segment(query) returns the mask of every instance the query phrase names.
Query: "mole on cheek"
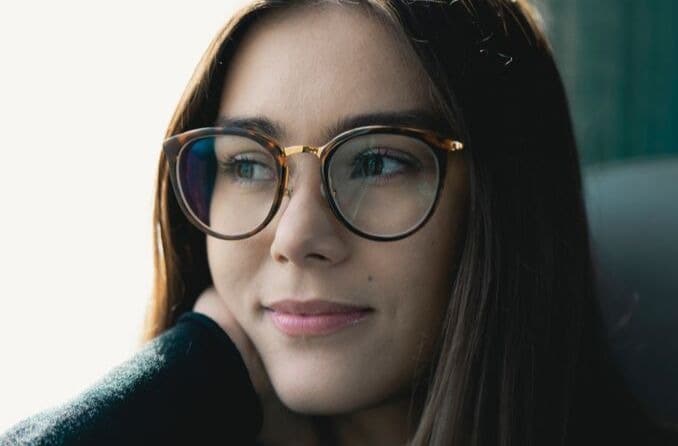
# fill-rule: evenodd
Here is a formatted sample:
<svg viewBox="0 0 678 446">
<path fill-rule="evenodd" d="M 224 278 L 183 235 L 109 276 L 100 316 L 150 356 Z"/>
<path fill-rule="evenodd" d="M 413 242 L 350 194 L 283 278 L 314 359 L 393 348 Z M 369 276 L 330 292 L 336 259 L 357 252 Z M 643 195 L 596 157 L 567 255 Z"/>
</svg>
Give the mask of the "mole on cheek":
<svg viewBox="0 0 678 446">
<path fill-rule="evenodd" d="M 368 282 L 371 282 L 373 279 L 374 278 L 370 275 L 369 274 L 367 278 Z"/>
</svg>

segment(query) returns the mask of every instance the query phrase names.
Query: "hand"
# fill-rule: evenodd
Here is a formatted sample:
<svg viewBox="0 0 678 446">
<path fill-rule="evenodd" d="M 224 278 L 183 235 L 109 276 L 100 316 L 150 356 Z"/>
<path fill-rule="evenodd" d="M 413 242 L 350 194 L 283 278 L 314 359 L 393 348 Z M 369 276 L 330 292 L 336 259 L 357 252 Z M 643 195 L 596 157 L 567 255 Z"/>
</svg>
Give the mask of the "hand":
<svg viewBox="0 0 678 446">
<path fill-rule="evenodd" d="M 208 287 L 198 298 L 192 310 L 204 314 L 216 322 L 227 334 L 241 354 L 256 392 L 260 398 L 263 410 L 263 426 L 257 440 L 267 445 L 284 445 L 288 444 L 303 445 L 317 444 L 316 436 L 310 417 L 295 413 L 288 409 L 279 399 L 273 388 L 260 356 L 255 347 L 222 298 L 214 287 Z"/>
</svg>

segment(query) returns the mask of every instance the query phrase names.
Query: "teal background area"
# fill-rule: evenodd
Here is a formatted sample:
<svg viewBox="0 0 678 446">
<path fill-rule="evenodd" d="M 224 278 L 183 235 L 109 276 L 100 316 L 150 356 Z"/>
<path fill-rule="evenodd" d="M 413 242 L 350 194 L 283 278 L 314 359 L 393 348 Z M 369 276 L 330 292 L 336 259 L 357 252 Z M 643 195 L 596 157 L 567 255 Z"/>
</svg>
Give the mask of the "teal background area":
<svg viewBox="0 0 678 446">
<path fill-rule="evenodd" d="M 583 166 L 633 158 L 652 158 L 664 156 L 678 156 L 678 33 L 676 25 L 678 18 L 678 0 L 535 0 L 534 4 L 542 15 L 569 98 Z"/>
</svg>

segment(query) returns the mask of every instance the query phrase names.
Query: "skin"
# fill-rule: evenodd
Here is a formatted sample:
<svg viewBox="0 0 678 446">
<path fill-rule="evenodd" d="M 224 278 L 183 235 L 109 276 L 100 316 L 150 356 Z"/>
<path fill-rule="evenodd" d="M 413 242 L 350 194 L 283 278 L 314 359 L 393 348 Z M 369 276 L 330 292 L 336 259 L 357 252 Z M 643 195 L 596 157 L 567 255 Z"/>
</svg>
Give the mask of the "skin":
<svg viewBox="0 0 678 446">
<path fill-rule="evenodd" d="M 402 444 L 410 434 L 407 421 L 412 378 L 431 360 L 451 290 L 454 255 L 461 245 L 468 192 L 466 167 L 460 154 L 447 156 L 447 174 L 439 204 L 430 220 L 419 231 L 400 241 L 378 242 L 362 238 L 349 231 L 335 218 L 321 192 L 319 160 L 309 153 L 290 157 L 292 196 L 285 197 L 275 219 L 259 233 L 245 240 L 227 241 L 207 237 L 208 260 L 214 286 L 197 301 L 196 309 L 212 316 L 227 330 L 243 354 L 258 392 L 270 403 L 264 412 L 265 429 L 275 439 L 269 414 L 286 412 L 290 421 L 276 426 L 301 426 L 301 414 L 328 415 L 339 444 Z M 276 11 L 251 27 L 232 60 L 225 81 L 219 113 L 222 117 L 262 116 L 280 123 L 284 130 L 281 145 L 326 143 L 325 130 L 339 118 L 362 113 L 419 109 L 434 111 L 427 77 L 413 51 L 394 36 L 393 32 L 355 7 L 324 5 Z M 360 323 L 330 335 L 293 338 L 276 329 L 263 305 L 286 297 L 305 301 L 313 298 L 372 307 L 374 311 Z"/>
</svg>

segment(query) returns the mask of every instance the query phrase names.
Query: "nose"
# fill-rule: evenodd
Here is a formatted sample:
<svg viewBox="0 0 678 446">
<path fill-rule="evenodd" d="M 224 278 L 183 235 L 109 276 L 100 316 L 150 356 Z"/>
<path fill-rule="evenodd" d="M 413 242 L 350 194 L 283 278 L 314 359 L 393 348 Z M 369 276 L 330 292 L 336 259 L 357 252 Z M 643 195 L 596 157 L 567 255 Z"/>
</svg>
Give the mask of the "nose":
<svg viewBox="0 0 678 446">
<path fill-rule="evenodd" d="M 299 267 L 335 265 L 345 260 L 350 252 L 345 240 L 348 232 L 334 216 L 322 192 L 319 162 L 316 157 L 310 154 L 300 154 L 294 156 L 296 163 L 290 166 L 290 180 L 287 188 L 293 191 L 284 198 L 275 221 L 275 234 L 270 250 L 272 258 L 279 263 L 290 263 Z"/>
</svg>

